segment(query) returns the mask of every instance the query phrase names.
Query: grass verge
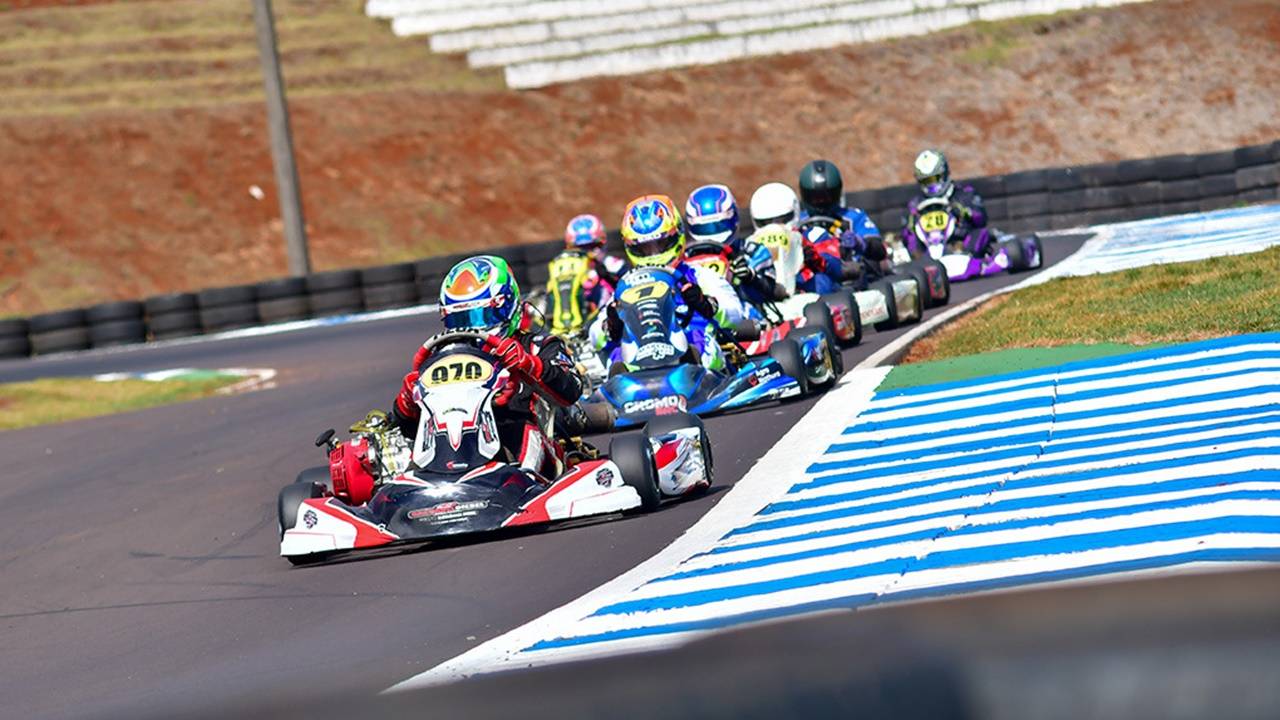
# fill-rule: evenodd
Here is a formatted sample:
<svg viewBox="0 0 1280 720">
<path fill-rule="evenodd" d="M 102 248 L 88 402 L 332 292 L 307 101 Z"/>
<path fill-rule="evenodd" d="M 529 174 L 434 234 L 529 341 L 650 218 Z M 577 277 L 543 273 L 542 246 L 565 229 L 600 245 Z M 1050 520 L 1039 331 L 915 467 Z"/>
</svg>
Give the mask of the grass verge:
<svg viewBox="0 0 1280 720">
<path fill-rule="evenodd" d="M 214 375 L 160 381 L 124 380 L 104 382 L 86 378 L 55 378 L 0 385 L 0 431 L 119 413 L 207 397 L 222 388 L 244 380 L 239 376 Z"/>
<path fill-rule="evenodd" d="M 1280 246 L 1256 253 L 1212 258 L 1203 261 L 1152 266 L 1084 277 L 1063 278 L 993 298 L 978 309 L 913 345 L 903 363 L 943 359 L 1012 348 L 1038 348 L 1106 343 L 1134 346 L 1193 341 L 1229 335 L 1280 330 Z"/>
</svg>

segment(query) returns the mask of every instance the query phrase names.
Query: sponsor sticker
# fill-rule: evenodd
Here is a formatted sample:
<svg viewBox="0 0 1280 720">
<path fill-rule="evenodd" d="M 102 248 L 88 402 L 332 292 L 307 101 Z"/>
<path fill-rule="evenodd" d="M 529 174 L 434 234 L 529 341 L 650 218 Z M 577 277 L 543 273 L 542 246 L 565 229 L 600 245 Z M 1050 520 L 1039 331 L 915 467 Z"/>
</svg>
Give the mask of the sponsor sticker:
<svg viewBox="0 0 1280 720">
<path fill-rule="evenodd" d="M 669 343 L 661 342 L 663 343 L 651 343 L 641 346 L 637 351 L 635 356 L 636 360 L 649 360 L 660 361 L 680 353 L 674 346 Z"/>
<path fill-rule="evenodd" d="M 473 515 L 478 511 L 487 507 L 487 501 L 482 501 L 459 502 L 453 501 L 442 503 L 426 508 L 420 508 L 409 511 L 406 515 L 409 520 L 429 519 L 439 521 L 459 519 Z"/>
<path fill-rule="evenodd" d="M 314 528 L 318 523 L 318 517 L 314 510 L 308 509 L 303 516 L 304 523 L 308 529 Z"/>
<path fill-rule="evenodd" d="M 596 479 L 599 485 L 603 487 L 610 487 L 615 476 L 612 470 L 606 467 L 599 470 L 596 476 Z"/>
<path fill-rule="evenodd" d="M 687 411 L 687 401 L 685 397 L 677 395 L 633 401 L 624 403 L 623 410 L 625 414 L 648 412 L 654 412 L 659 415 L 670 414 Z"/>
</svg>

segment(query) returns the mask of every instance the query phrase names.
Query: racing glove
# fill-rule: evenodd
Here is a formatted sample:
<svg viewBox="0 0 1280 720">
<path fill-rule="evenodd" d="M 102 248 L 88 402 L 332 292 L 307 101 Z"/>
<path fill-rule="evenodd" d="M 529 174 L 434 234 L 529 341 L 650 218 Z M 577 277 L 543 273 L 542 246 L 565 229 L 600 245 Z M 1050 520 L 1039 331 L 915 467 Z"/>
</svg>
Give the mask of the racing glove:
<svg viewBox="0 0 1280 720">
<path fill-rule="evenodd" d="M 748 285 L 755 279 L 756 275 L 754 269 L 750 265 L 745 255 L 739 255 L 731 261 L 731 270 L 735 284 L 740 285 Z"/>
<path fill-rule="evenodd" d="M 419 410 L 413 396 L 415 386 L 419 378 L 419 373 L 416 369 L 406 374 L 403 379 L 401 388 L 396 398 L 394 405 L 395 414 L 405 420 L 416 420 L 419 415 Z"/>
<path fill-rule="evenodd" d="M 971 219 L 973 214 L 970 208 L 962 203 L 958 202 L 951 202 L 950 207 L 951 211 L 961 219 L 967 221 Z"/>
<path fill-rule="evenodd" d="M 484 346 L 485 350 L 495 356 L 500 364 L 512 371 L 520 374 L 531 380 L 540 380 L 542 373 L 542 360 L 535 355 L 529 352 L 515 338 L 490 336 L 485 341 Z"/>
<path fill-rule="evenodd" d="M 713 319 L 716 313 L 717 307 L 705 294 L 699 286 L 693 283 L 686 283 L 680 290 L 682 298 L 687 306 L 695 312 L 708 319 Z"/>
<path fill-rule="evenodd" d="M 816 274 L 825 273 L 826 263 L 811 243 L 803 243 L 804 262 L 804 266 Z"/>
</svg>

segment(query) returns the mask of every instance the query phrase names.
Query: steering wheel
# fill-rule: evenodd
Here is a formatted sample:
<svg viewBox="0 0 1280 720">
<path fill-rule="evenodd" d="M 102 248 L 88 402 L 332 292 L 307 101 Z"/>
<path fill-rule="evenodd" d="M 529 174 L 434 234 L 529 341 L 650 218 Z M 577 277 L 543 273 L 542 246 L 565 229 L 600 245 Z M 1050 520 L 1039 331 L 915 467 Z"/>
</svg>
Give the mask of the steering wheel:
<svg viewBox="0 0 1280 720">
<path fill-rule="evenodd" d="M 828 216 L 815 215 L 802 220 L 797 227 L 802 232 L 812 227 L 819 226 L 828 231 L 833 227 L 841 223 L 840 219 Z"/>
<path fill-rule="evenodd" d="M 481 347 L 490 335 L 486 333 L 466 330 L 459 330 L 444 333 L 431 337 L 423 344 L 423 348 L 428 351 L 433 351 L 440 347 L 463 342 L 476 344 Z"/>
</svg>

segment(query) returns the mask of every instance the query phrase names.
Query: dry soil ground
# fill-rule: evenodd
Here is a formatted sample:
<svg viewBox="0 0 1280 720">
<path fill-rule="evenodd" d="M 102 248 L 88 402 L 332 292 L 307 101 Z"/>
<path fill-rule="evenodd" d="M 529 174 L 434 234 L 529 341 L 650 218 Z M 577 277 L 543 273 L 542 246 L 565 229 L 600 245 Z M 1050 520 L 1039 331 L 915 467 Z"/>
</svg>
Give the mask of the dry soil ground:
<svg viewBox="0 0 1280 720">
<path fill-rule="evenodd" d="M 905 181 L 913 154 L 926 144 L 945 148 L 962 175 L 1226 147 L 1280 138 L 1280 0 L 1171 0 L 994 25 L 899 41 L 617 79 L 602 79 L 518 94 L 496 87 L 495 77 L 467 73 L 457 58 L 432 58 L 419 40 L 400 40 L 358 13 L 358 2 L 277 1 L 314 262 L 321 268 L 368 264 L 452 250 L 551 239 L 574 212 L 597 211 L 613 226 L 624 202 L 646 191 L 680 195 L 701 182 L 724 181 L 743 196 L 770 179 L 791 180 L 804 160 L 823 155 L 845 167 L 848 186 L 869 187 Z M 180 1 L 0 12 L 0 313 L 21 313 L 112 298 L 254 280 L 284 273 L 285 265 L 246 4 L 229 0 Z M 202 8 L 217 9 L 217 23 L 193 17 Z M 254 185 L 267 191 L 263 201 L 250 196 Z"/>
</svg>

